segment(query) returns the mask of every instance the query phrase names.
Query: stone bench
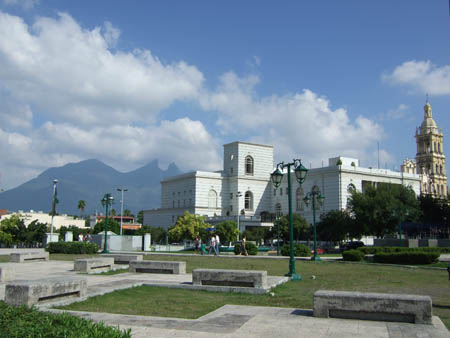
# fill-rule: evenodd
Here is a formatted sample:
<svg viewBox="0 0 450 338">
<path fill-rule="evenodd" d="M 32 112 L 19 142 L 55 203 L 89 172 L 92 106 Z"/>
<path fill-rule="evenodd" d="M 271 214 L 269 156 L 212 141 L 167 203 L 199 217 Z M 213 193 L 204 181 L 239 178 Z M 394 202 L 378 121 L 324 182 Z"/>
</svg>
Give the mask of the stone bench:
<svg viewBox="0 0 450 338">
<path fill-rule="evenodd" d="M 15 279 L 15 271 L 13 266 L 0 266 L 0 282 L 10 281 Z"/>
<path fill-rule="evenodd" d="M 105 254 L 107 255 L 102 255 L 100 256 L 105 257 L 114 258 L 114 263 L 117 264 L 128 264 L 132 261 L 142 261 L 143 259 L 143 255 L 130 255 L 112 254 Z"/>
<path fill-rule="evenodd" d="M 74 262 L 74 270 L 80 272 L 88 273 L 97 272 L 103 272 L 111 270 L 114 264 L 114 258 L 101 257 L 101 258 L 76 259 Z"/>
<path fill-rule="evenodd" d="M 34 261 L 48 261 L 49 259 L 49 253 L 45 251 L 41 252 L 31 252 L 11 253 L 10 256 L 10 262 L 19 263 Z"/>
<path fill-rule="evenodd" d="M 432 324 L 432 302 L 429 296 L 398 294 L 369 293 L 338 291 L 329 291 L 321 290 L 314 293 L 314 316 L 324 318 L 332 317 L 339 318 L 370 320 L 404 322 L 426 324 Z"/>
<path fill-rule="evenodd" d="M 186 262 L 182 261 L 149 261 L 130 261 L 129 266 L 129 272 L 136 273 L 151 273 L 172 274 L 186 274 Z"/>
<path fill-rule="evenodd" d="M 85 278 L 75 277 L 58 277 L 56 278 L 49 278 L 37 280 L 21 281 L 17 281 L 6 284 L 5 291 L 5 302 L 11 305 L 25 305 L 30 306 L 41 303 L 48 302 L 71 297 L 86 297 L 87 293 L 87 282 Z"/>
<path fill-rule="evenodd" d="M 267 289 L 267 271 L 243 270 L 207 269 L 193 269 L 192 276 L 193 285 L 203 285 L 226 286 L 250 287 Z"/>
</svg>

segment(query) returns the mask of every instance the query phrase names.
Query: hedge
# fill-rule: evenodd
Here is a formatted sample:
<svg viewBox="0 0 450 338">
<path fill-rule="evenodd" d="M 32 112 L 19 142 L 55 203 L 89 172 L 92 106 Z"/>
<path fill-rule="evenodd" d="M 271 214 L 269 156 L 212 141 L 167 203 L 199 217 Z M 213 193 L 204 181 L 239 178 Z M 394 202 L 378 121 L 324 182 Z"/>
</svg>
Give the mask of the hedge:
<svg viewBox="0 0 450 338">
<path fill-rule="evenodd" d="M 436 251 L 426 251 L 412 250 L 414 251 L 388 252 L 381 252 L 374 255 L 374 262 L 378 263 L 401 264 L 429 264 L 437 262 L 440 255 L 440 253 Z"/>
<path fill-rule="evenodd" d="M 361 261 L 363 260 L 365 255 L 362 251 L 356 249 L 354 250 L 347 250 L 342 253 L 343 259 L 345 261 Z"/>
<path fill-rule="evenodd" d="M 248 255 L 257 255 L 258 250 L 256 245 L 252 243 L 248 242 L 246 244 L 246 248 Z M 241 245 L 242 244 L 239 243 L 235 244 L 234 251 L 235 254 L 238 255 L 241 253 Z"/>
<path fill-rule="evenodd" d="M 50 253 L 76 254 L 96 254 L 99 249 L 97 244 L 90 242 L 51 242 L 46 249 Z"/>
<path fill-rule="evenodd" d="M 308 246 L 301 244 L 295 244 L 294 247 L 294 256 L 299 257 L 310 257 L 311 255 L 311 250 Z M 284 256 L 290 256 L 290 244 L 286 244 L 282 246 L 281 251 L 281 255 Z"/>
<path fill-rule="evenodd" d="M 416 248 L 400 247 L 361 247 L 357 249 L 365 254 L 391 253 L 398 252 L 435 252 L 440 253 L 445 251 L 441 249 L 446 249 L 447 248 L 429 247 L 420 247 Z"/>
<path fill-rule="evenodd" d="M 107 326 L 102 323 L 96 323 L 91 320 L 78 317 L 64 313 L 58 314 L 47 312 L 40 312 L 35 307 L 31 308 L 24 306 L 17 307 L 8 305 L 0 300 L 0 337 L 5 338 L 34 338 L 38 337 L 55 338 L 131 338 L 131 329 L 122 331 L 117 328 Z"/>
</svg>

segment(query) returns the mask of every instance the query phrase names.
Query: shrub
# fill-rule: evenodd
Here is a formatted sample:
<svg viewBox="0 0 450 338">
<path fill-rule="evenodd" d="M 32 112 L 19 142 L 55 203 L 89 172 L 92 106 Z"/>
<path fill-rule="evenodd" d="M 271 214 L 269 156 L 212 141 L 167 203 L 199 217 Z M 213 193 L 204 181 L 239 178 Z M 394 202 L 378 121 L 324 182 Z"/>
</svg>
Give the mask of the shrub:
<svg viewBox="0 0 450 338">
<path fill-rule="evenodd" d="M 76 254 L 96 254 L 99 249 L 97 244 L 90 242 L 51 242 L 46 249 L 50 253 Z"/>
<path fill-rule="evenodd" d="M 398 252 L 442 252 L 442 248 L 432 247 L 420 247 L 416 248 L 402 247 L 361 247 L 357 249 L 366 254 L 391 253 Z"/>
<path fill-rule="evenodd" d="M 426 251 L 413 250 L 409 251 L 395 252 L 385 253 L 381 252 L 374 255 L 374 261 L 378 263 L 401 264 L 431 264 L 437 261 L 440 255 L 440 253 L 436 251 Z"/>
<path fill-rule="evenodd" d="M 342 254 L 344 262 L 345 261 L 360 261 L 364 259 L 365 253 L 360 250 L 354 249 L 356 250 L 350 250 L 344 251 Z"/>
<path fill-rule="evenodd" d="M 311 250 L 306 245 L 300 244 L 295 244 L 294 247 L 294 256 L 299 257 L 310 257 L 311 255 Z M 282 256 L 290 256 L 290 245 L 288 244 L 286 244 L 282 246 L 281 251 Z"/>
<path fill-rule="evenodd" d="M 29 308 L 25 306 L 16 307 L 8 305 L 0 300 L 0 337 L 15 337 L 28 338 L 37 337 L 56 338 L 60 337 L 71 338 L 131 338 L 131 330 L 122 331 L 117 328 L 107 326 L 102 323 L 96 323 L 90 320 L 85 319 L 73 316 L 66 313 L 58 314 L 47 312 L 41 312 L 34 308 Z"/>
<path fill-rule="evenodd" d="M 257 255 L 258 250 L 256 245 L 252 243 L 248 242 L 246 244 L 246 248 L 248 255 Z M 241 243 L 237 243 L 234 247 L 234 252 L 237 256 L 238 255 L 241 253 Z"/>
</svg>

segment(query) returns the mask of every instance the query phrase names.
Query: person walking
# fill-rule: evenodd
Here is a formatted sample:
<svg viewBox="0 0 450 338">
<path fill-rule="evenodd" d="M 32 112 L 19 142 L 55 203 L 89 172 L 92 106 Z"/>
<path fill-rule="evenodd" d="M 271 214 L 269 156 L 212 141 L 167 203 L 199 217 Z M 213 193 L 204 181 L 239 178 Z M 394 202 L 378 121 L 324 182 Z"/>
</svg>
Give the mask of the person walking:
<svg viewBox="0 0 450 338">
<path fill-rule="evenodd" d="M 246 249 L 246 236 L 243 236 L 241 243 L 241 251 L 239 255 L 243 255 L 248 256 L 248 253 Z"/>
<path fill-rule="evenodd" d="M 219 251 L 220 239 L 218 234 L 217 233 L 215 237 L 216 241 L 216 248 L 215 246 L 216 255 L 219 255 Z"/>
<path fill-rule="evenodd" d="M 209 253 L 207 254 L 211 254 L 213 250 L 215 253 L 216 251 L 216 240 L 214 235 L 212 235 L 210 236 L 209 249 Z"/>
<path fill-rule="evenodd" d="M 199 236 L 197 233 L 195 240 L 195 253 L 198 253 L 200 245 L 200 241 Z"/>
</svg>

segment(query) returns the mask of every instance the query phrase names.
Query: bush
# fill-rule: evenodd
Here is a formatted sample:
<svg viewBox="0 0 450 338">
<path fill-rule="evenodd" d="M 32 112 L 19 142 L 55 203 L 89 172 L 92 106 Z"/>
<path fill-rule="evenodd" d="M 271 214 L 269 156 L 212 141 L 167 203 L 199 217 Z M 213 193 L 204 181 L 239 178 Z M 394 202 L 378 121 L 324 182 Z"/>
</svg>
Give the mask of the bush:
<svg viewBox="0 0 450 338">
<path fill-rule="evenodd" d="M 311 255 L 311 250 L 306 245 L 300 244 L 295 244 L 294 247 L 294 256 L 299 257 L 310 257 Z M 282 256 L 290 256 L 290 245 L 288 244 L 286 244 L 282 246 L 281 251 Z"/>
<path fill-rule="evenodd" d="M 437 262 L 440 255 L 440 253 L 436 251 L 428 251 L 410 250 L 412 251 L 390 252 L 381 252 L 374 255 L 374 261 L 378 263 L 401 264 L 431 264 Z"/>
<path fill-rule="evenodd" d="M 0 336 L 5 338 L 12 337 L 30 338 L 35 337 L 57 338 L 61 337 L 70 338 L 131 338 L 131 330 L 121 331 L 117 328 L 107 326 L 102 323 L 96 323 L 90 320 L 85 319 L 73 316 L 66 313 L 58 314 L 47 312 L 41 312 L 34 308 L 29 308 L 25 306 L 16 307 L 8 305 L 0 300 Z"/>
<path fill-rule="evenodd" d="M 360 247 L 362 248 L 358 248 L 358 250 L 367 254 L 389 253 L 400 252 L 438 252 L 438 253 L 442 252 L 442 248 L 432 247 L 421 247 L 417 248 L 401 247 Z"/>
<path fill-rule="evenodd" d="M 344 262 L 345 261 L 361 261 L 364 259 L 365 253 L 360 250 L 354 249 L 356 250 L 350 250 L 344 251 L 342 254 Z"/>
<path fill-rule="evenodd" d="M 46 249 L 49 253 L 75 254 L 96 254 L 99 249 L 97 244 L 90 242 L 51 242 Z"/>
<path fill-rule="evenodd" d="M 257 255 L 258 250 L 256 245 L 252 243 L 248 242 L 246 244 L 246 248 L 248 255 Z M 236 245 L 235 243 L 234 252 L 237 256 L 238 255 L 241 253 L 241 243 L 237 243 Z"/>
</svg>

